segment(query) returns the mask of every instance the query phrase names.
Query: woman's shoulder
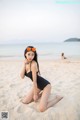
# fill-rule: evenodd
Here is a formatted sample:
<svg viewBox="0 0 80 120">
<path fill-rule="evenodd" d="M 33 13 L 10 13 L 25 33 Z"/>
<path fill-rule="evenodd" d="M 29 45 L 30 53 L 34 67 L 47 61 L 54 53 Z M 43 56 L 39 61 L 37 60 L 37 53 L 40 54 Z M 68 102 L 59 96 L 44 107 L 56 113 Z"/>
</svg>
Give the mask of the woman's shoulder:
<svg viewBox="0 0 80 120">
<path fill-rule="evenodd" d="M 37 62 L 33 60 L 32 63 L 33 68 L 35 66 L 37 66 Z"/>
</svg>

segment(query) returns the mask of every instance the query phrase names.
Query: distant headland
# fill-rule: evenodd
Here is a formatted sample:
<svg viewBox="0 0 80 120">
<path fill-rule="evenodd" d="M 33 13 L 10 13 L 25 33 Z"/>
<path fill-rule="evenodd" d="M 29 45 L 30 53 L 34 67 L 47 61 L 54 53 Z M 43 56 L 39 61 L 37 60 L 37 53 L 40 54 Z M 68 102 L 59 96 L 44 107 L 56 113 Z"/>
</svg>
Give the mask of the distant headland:
<svg viewBox="0 0 80 120">
<path fill-rule="evenodd" d="M 64 41 L 65 42 L 80 42 L 80 39 L 78 38 L 70 38 Z"/>
</svg>

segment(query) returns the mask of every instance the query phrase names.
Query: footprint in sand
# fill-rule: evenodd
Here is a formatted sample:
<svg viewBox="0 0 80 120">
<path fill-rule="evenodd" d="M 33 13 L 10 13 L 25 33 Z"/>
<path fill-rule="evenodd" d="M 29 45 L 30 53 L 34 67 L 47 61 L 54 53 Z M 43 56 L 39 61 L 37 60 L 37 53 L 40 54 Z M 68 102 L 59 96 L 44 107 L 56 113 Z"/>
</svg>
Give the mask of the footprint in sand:
<svg viewBox="0 0 80 120">
<path fill-rule="evenodd" d="M 9 87 L 12 88 L 18 86 L 18 84 L 10 84 Z"/>
<path fill-rule="evenodd" d="M 4 95 L 2 93 L 0 96 L 0 99 L 4 97 Z"/>
<path fill-rule="evenodd" d="M 23 97 L 24 96 L 20 94 L 22 93 L 17 93 L 17 95 L 20 99 L 21 98 Z"/>
<path fill-rule="evenodd" d="M 17 113 L 22 113 L 27 109 L 27 105 L 24 105 L 20 103 L 20 104 L 16 106 L 15 111 L 19 112 Z"/>
<path fill-rule="evenodd" d="M 26 95 L 24 91 L 19 91 L 18 93 L 17 91 L 17 96 L 18 98 L 22 98 L 26 96 L 27 94 L 26 92 Z"/>
<path fill-rule="evenodd" d="M 0 89 L 4 87 L 2 86 L 0 86 Z"/>
<path fill-rule="evenodd" d="M 0 99 L 0 104 L 3 105 L 7 105 L 7 101 L 3 99 L 1 101 Z"/>
</svg>

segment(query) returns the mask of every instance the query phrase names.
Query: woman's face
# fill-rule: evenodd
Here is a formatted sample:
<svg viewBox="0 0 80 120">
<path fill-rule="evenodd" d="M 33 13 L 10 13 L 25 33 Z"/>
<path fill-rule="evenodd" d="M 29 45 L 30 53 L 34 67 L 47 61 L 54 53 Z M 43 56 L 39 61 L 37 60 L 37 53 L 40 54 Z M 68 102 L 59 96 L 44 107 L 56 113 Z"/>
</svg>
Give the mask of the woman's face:
<svg viewBox="0 0 80 120">
<path fill-rule="evenodd" d="M 31 51 L 30 51 L 26 53 L 26 57 L 29 62 L 30 62 L 34 59 L 35 53 Z"/>
</svg>

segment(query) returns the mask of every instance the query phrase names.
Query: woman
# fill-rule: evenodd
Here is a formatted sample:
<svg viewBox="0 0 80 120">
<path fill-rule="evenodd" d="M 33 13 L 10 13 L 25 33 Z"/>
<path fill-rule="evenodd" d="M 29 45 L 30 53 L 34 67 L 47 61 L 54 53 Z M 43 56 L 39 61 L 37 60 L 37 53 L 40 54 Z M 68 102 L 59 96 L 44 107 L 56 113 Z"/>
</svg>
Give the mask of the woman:
<svg viewBox="0 0 80 120">
<path fill-rule="evenodd" d="M 33 101 L 37 102 L 36 101 L 41 97 L 40 104 L 39 102 L 38 110 L 42 112 L 46 110 L 47 109 L 52 106 L 60 100 L 63 98 L 59 96 L 56 97 L 57 99 L 53 101 L 54 100 L 48 101 L 50 93 L 51 93 L 51 83 L 42 77 L 40 75 L 39 66 L 37 58 L 37 55 L 36 48 L 32 47 L 34 46 L 29 46 L 25 49 L 24 54 L 25 60 L 24 60 L 20 76 L 21 76 L 22 79 L 26 76 L 30 78 L 33 82 L 32 90 L 31 88 L 29 92 L 27 95 L 22 101 L 22 103 L 27 104 Z"/>
</svg>

